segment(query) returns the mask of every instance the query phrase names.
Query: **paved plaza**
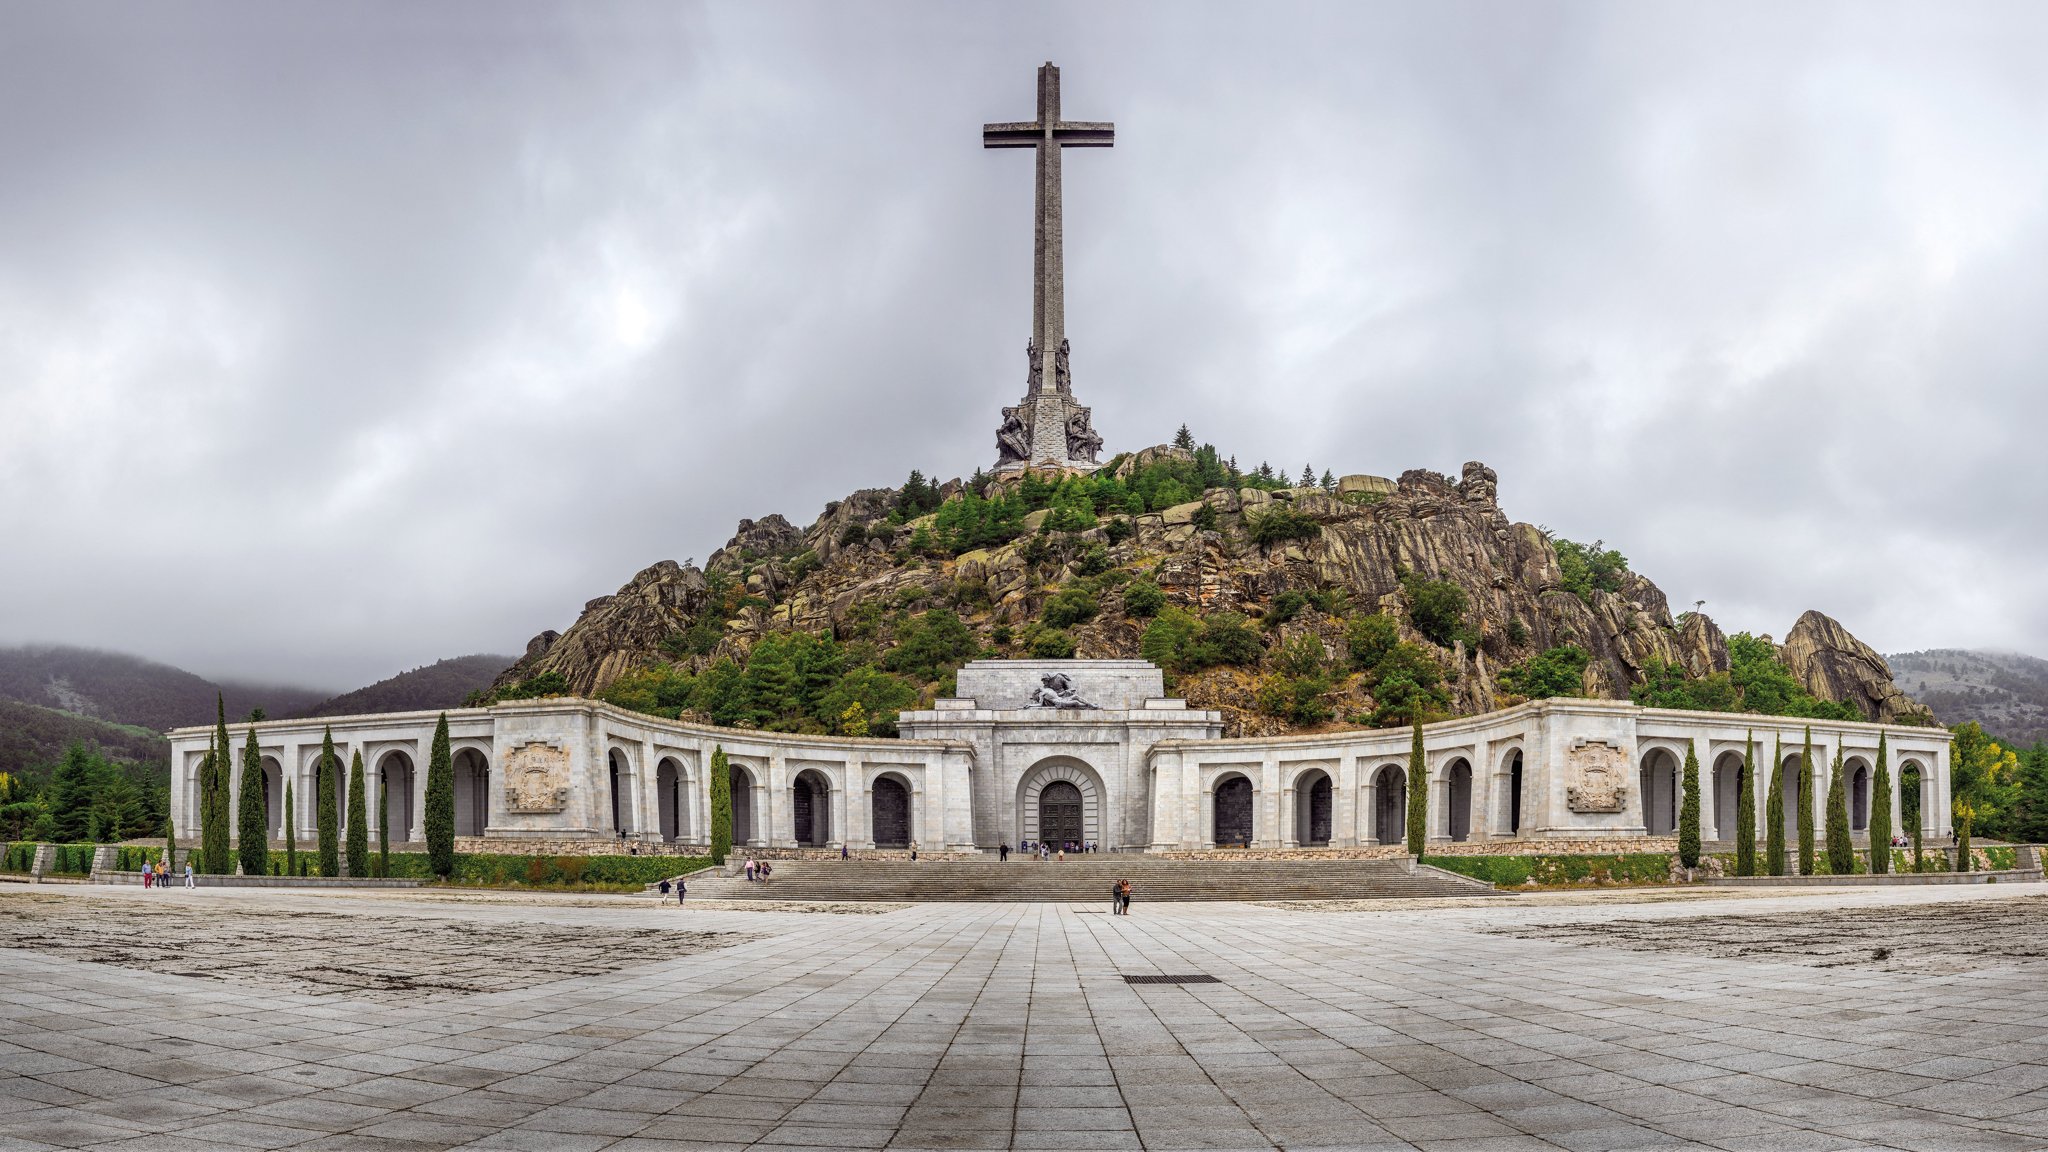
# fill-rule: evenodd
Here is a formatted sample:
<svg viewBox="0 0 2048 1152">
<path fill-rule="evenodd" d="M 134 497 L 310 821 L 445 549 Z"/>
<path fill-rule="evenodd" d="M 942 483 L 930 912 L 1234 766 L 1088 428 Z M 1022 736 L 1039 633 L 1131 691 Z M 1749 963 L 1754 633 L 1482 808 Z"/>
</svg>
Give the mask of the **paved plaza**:
<svg viewBox="0 0 2048 1152">
<path fill-rule="evenodd" d="M 2041 886 L 1572 894 L 1386 903 L 1368 908 L 1138 904 L 1129 919 L 1081 905 L 923 905 L 882 909 L 678 909 L 637 898 L 9 887 L 0 899 L 0 1147 L 663 1149 L 784 1146 L 822 1148 L 1439 1148 L 2012 1149 L 2048 1147 L 2048 899 Z M 1127 984 L 1125 975 L 1208 975 L 1217 983 Z"/>
</svg>

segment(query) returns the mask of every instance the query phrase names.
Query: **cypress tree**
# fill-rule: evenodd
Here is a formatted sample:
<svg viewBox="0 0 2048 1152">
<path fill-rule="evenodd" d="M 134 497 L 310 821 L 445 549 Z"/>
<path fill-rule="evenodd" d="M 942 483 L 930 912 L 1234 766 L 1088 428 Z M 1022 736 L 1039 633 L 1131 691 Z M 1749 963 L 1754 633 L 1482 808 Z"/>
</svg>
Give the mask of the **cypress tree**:
<svg viewBox="0 0 2048 1152">
<path fill-rule="evenodd" d="M 710 825 L 710 849 L 712 864 L 723 865 L 732 847 L 732 827 L 733 811 L 729 761 L 720 744 L 714 748 L 709 767 Z"/>
<path fill-rule="evenodd" d="M 1954 804 L 1955 827 L 1958 843 L 1958 851 L 1956 872 L 1971 872 L 1974 866 L 1971 843 L 1975 809 L 1970 803 Z"/>
<path fill-rule="evenodd" d="M 339 817 L 336 792 L 340 781 L 340 766 L 334 750 L 330 727 L 324 731 L 322 752 L 316 771 L 316 809 L 318 865 L 322 877 L 340 876 Z"/>
<path fill-rule="evenodd" d="M 241 869 L 245 875 L 263 876 L 268 874 L 268 829 L 264 802 L 265 782 L 260 753 L 252 726 L 248 733 L 243 755 L 243 776 L 238 799 L 238 844 Z"/>
<path fill-rule="evenodd" d="M 1838 736 L 1837 750 L 1831 768 L 1831 778 L 1826 816 L 1826 851 L 1831 874 L 1840 875 L 1852 874 L 1855 866 L 1855 855 L 1851 836 L 1843 755 Z"/>
<path fill-rule="evenodd" d="M 176 864 L 176 830 L 173 816 L 167 807 L 165 826 L 166 868 L 174 868 Z"/>
<path fill-rule="evenodd" d="M 217 693 L 217 724 L 212 755 L 213 786 L 208 794 L 211 803 L 203 835 L 201 870 L 210 874 L 230 874 L 235 869 L 230 847 L 231 794 L 233 755 L 225 723 L 224 701 Z"/>
<path fill-rule="evenodd" d="M 1766 866 L 1768 875 L 1777 876 L 1784 874 L 1786 859 L 1786 841 L 1784 833 L 1783 792 L 1783 761 L 1781 740 L 1774 738 L 1773 756 L 1769 790 L 1766 800 Z"/>
<path fill-rule="evenodd" d="M 1413 734 L 1408 779 L 1407 816 L 1407 848 L 1409 853 L 1419 859 L 1424 855 L 1426 839 L 1427 801 L 1427 774 L 1422 723 L 1419 704 L 1412 722 Z"/>
<path fill-rule="evenodd" d="M 1689 740 L 1683 771 L 1683 789 L 1679 816 L 1678 845 L 1681 865 L 1689 870 L 1698 868 L 1701 851 L 1701 805 L 1698 764 L 1695 743 Z"/>
<path fill-rule="evenodd" d="M 448 722 L 444 712 L 438 720 L 431 746 L 425 794 L 424 829 L 431 869 L 435 876 L 445 879 L 453 874 L 455 820 L 452 763 Z"/>
<path fill-rule="evenodd" d="M 1814 874 L 1816 860 L 1814 823 L 1812 819 L 1814 804 L 1813 786 L 1811 729 L 1808 725 L 1805 730 L 1805 746 L 1800 758 L 1798 789 L 1797 837 L 1799 860 L 1799 874 L 1803 876 Z"/>
<path fill-rule="evenodd" d="M 1736 844 L 1736 875 L 1741 876 L 1756 876 L 1756 830 L 1754 742 L 1752 733 L 1746 733 L 1745 755 L 1738 784 Z"/>
<path fill-rule="evenodd" d="M 285 784 L 284 813 L 284 827 L 286 843 L 286 875 L 295 877 L 298 873 L 298 854 L 296 842 L 296 829 L 293 790 L 291 782 L 287 779 Z"/>
<path fill-rule="evenodd" d="M 1868 838 L 1871 872 L 1880 876 L 1890 871 L 1890 856 L 1893 825 L 1890 776 L 1886 735 L 1881 731 L 1873 776 L 1871 805 Z"/>
<path fill-rule="evenodd" d="M 358 878 L 367 876 L 370 870 L 364 771 L 360 748 L 353 752 L 349 775 L 346 830 L 346 844 L 348 875 Z"/>
</svg>

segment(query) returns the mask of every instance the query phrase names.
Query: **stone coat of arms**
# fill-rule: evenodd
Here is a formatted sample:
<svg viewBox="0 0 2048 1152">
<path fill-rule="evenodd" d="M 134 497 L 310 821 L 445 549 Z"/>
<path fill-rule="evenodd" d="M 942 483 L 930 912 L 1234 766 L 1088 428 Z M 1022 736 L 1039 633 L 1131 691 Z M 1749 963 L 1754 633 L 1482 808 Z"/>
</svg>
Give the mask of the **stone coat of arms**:
<svg viewBox="0 0 2048 1152">
<path fill-rule="evenodd" d="M 1605 742 L 1589 740 L 1575 745 L 1567 751 L 1567 807 L 1575 813 L 1619 813 L 1625 809 L 1628 789 L 1627 779 L 1628 757 L 1622 748 Z"/>
<path fill-rule="evenodd" d="M 530 741 L 513 749 L 506 761 L 505 784 L 507 805 L 510 811 L 522 813 L 550 813 L 563 811 L 568 805 L 570 756 L 566 750 L 543 741 Z"/>
</svg>

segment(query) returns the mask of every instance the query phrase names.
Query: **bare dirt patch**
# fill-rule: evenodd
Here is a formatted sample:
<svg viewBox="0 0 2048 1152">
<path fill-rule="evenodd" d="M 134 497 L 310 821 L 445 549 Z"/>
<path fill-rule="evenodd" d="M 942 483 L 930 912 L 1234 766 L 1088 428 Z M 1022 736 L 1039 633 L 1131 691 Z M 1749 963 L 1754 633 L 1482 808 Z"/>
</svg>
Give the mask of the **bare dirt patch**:
<svg viewBox="0 0 2048 1152">
<path fill-rule="evenodd" d="M 1888 971 L 1945 974 L 2040 963 L 2048 959 L 2048 897 L 2034 896 L 2004 900 L 1922 904 L 1910 907 L 1823 908 L 1787 913 L 1609 920 L 1486 928 L 1490 934 L 1655 952 L 1671 952 L 1727 958 L 1763 958 L 1825 968 L 1865 967 Z"/>
<path fill-rule="evenodd" d="M 78 961 L 268 987 L 296 993 L 415 1003 L 528 987 L 558 980 L 599 975 L 753 941 L 759 934 L 679 928 L 585 928 L 536 923 L 476 923 L 408 916 L 401 919 L 340 912 L 275 910 L 239 905 L 158 907 L 30 894 L 0 896 L 0 948 L 27 949 Z"/>
</svg>

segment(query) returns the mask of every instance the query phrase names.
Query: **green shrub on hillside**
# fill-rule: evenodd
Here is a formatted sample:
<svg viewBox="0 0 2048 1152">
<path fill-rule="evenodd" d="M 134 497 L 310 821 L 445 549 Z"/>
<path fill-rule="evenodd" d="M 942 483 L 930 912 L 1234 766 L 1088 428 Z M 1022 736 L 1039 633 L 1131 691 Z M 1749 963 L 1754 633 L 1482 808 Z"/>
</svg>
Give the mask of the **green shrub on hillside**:
<svg viewBox="0 0 2048 1152">
<path fill-rule="evenodd" d="M 1575 644 L 1550 649 L 1504 668 L 1499 677 L 1500 686 L 1507 691 L 1532 699 L 1560 697 L 1579 697 L 1584 695 L 1583 676 L 1589 661 L 1589 653 Z"/>
</svg>

